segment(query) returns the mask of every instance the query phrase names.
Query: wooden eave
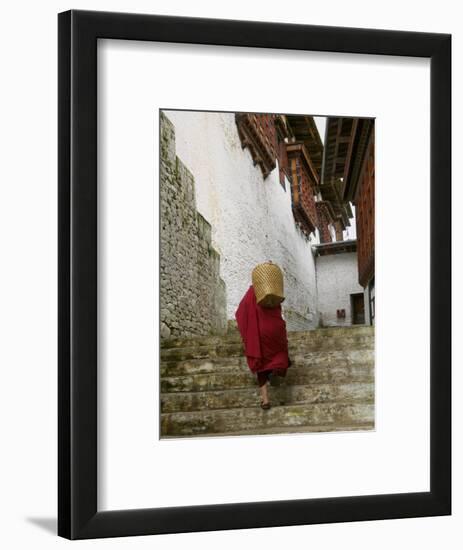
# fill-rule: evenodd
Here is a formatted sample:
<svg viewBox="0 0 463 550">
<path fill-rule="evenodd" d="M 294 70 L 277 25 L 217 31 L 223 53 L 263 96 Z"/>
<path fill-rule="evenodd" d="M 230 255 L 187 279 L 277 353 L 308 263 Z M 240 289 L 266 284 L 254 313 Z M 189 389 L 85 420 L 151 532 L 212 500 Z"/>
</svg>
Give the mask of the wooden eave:
<svg viewBox="0 0 463 550">
<path fill-rule="evenodd" d="M 292 158 L 295 156 L 299 156 L 303 161 L 304 166 L 316 188 L 315 191 L 318 192 L 319 182 L 319 177 L 312 163 L 306 147 L 305 146 L 304 142 L 298 142 L 294 143 L 289 143 L 286 147 L 288 158 Z"/>
<path fill-rule="evenodd" d="M 336 220 L 336 215 L 335 213 L 331 202 L 326 200 L 321 200 L 317 201 L 316 200 L 316 205 L 321 205 L 325 207 L 327 210 L 332 223 Z"/>
<path fill-rule="evenodd" d="M 357 199 L 357 192 L 360 176 L 362 172 L 362 168 L 364 164 L 369 142 L 373 137 L 374 129 L 374 120 L 370 119 L 360 119 L 358 125 L 354 143 L 352 147 L 352 160 L 348 168 L 349 168 L 345 181 L 343 196 L 344 201 L 349 201 L 355 204 Z"/>
<path fill-rule="evenodd" d="M 314 246 L 317 256 L 335 255 L 336 254 L 352 252 L 356 252 L 357 248 L 357 242 L 354 238 L 350 240 L 329 242 L 327 243 L 322 243 Z"/>
<path fill-rule="evenodd" d="M 313 116 L 303 115 L 286 115 L 287 122 L 297 142 L 303 142 L 307 150 L 313 166 L 318 176 L 320 180 L 323 155 L 323 145 L 317 128 Z"/>
<path fill-rule="evenodd" d="M 264 179 L 267 177 L 276 166 L 276 162 L 273 153 L 268 144 L 257 131 L 251 119 L 252 113 L 235 113 L 235 119 L 239 135 L 243 149 L 248 148 L 252 156 L 254 165 L 259 165 L 261 169 Z"/>
</svg>

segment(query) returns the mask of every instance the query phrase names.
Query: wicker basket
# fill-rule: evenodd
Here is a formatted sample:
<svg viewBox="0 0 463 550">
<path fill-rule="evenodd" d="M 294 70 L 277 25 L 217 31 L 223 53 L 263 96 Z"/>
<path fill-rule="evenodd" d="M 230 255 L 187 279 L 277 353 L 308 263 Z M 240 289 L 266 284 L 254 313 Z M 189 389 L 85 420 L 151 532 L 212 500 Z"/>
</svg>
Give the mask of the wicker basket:
<svg viewBox="0 0 463 550">
<path fill-rule="evenodd" d="M 279 266 L 271 262 L 256 265 L 252 273 L 252 283 L 255 293 L 257 303 L 264 307 L 276 307 L 285 299 L 284 292 L 283 273 Z"/>
</svg>

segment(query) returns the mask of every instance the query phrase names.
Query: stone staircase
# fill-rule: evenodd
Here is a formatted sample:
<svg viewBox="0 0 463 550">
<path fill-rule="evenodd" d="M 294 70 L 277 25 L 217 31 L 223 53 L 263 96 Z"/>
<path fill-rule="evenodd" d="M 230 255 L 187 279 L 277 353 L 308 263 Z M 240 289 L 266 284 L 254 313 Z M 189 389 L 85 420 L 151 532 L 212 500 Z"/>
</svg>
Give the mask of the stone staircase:
<svg viewBox="0 0 463 550">
<path fill-rule="evenodd" d="M 309 331 L 288 333 L 289 353 L 292 364 L 279 386 L 268 388 L 272 409 L 265 411 L 260 408 L 259 391 L 255 376 L 248 369 L 238 331 L 222 336 L 168 339 L 161 343 L 161 437 L 179 437 L 307 432 L 365 430 L 374 428 L 374 328 L 369 326 L 326 328 Z"/>
</svg>

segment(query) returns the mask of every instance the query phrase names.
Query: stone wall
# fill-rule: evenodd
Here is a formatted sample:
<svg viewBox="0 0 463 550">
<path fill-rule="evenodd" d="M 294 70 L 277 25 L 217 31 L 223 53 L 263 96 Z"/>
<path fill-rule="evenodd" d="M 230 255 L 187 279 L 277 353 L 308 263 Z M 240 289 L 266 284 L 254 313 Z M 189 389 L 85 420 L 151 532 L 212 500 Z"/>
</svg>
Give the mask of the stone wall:
<svg viewBox="0 0 463 550">
<path fill-rule="evenodd" d="M 173 125 L 163 113 L 161 113 L 160 204 L 160 320 L 161 338 L 215 334 L 222 334 L 226 332 L 226 290 L 224 281 L 220 277 L 220 256 L 211 243 L 211 224 L 196 210 L 195 181 L 191 173 L 176 155 L 175 132 Z"/>
<path fill-rule="evenodd" d="M 300 331 L 307 330 L 308 326 L 312 327 L 317 326 L 318 322 L 318 312 L 312 311 L 308 308 L 301 313 L 285 306 L 283 301 L 282 308 L 283 316 L 286 322 L 287 330 L 290 331 Z"/>
</svg>

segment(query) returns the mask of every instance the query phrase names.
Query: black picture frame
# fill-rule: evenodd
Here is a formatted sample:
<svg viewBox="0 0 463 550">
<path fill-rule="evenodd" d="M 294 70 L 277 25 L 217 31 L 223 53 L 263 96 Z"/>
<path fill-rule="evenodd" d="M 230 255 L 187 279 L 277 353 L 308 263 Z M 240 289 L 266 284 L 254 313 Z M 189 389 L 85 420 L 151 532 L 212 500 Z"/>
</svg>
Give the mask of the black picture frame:
<svg viewBox="0 0 463 550">
<path fill-rule="evenodd" d="M 58 311 L 59 331 L 58 418 L 59 446 L 58 535 L 73 539 L 247 528 L 446 515 L 451 513 L 451 134 L 451 35 L 443 34 L 180 17 L 71 10 L 58 15 L 58 92 L 58 134 L 59 270 Z M 97 136 L 97 42 L 99 38 L 352 53 L 430 58 L 431 71 L 431 190 L 430 275 L 431 281 L 430 348 L 430 488 L 428 492 L 175 507 L 131 510 L 97 511 Z"/>
</svg>

